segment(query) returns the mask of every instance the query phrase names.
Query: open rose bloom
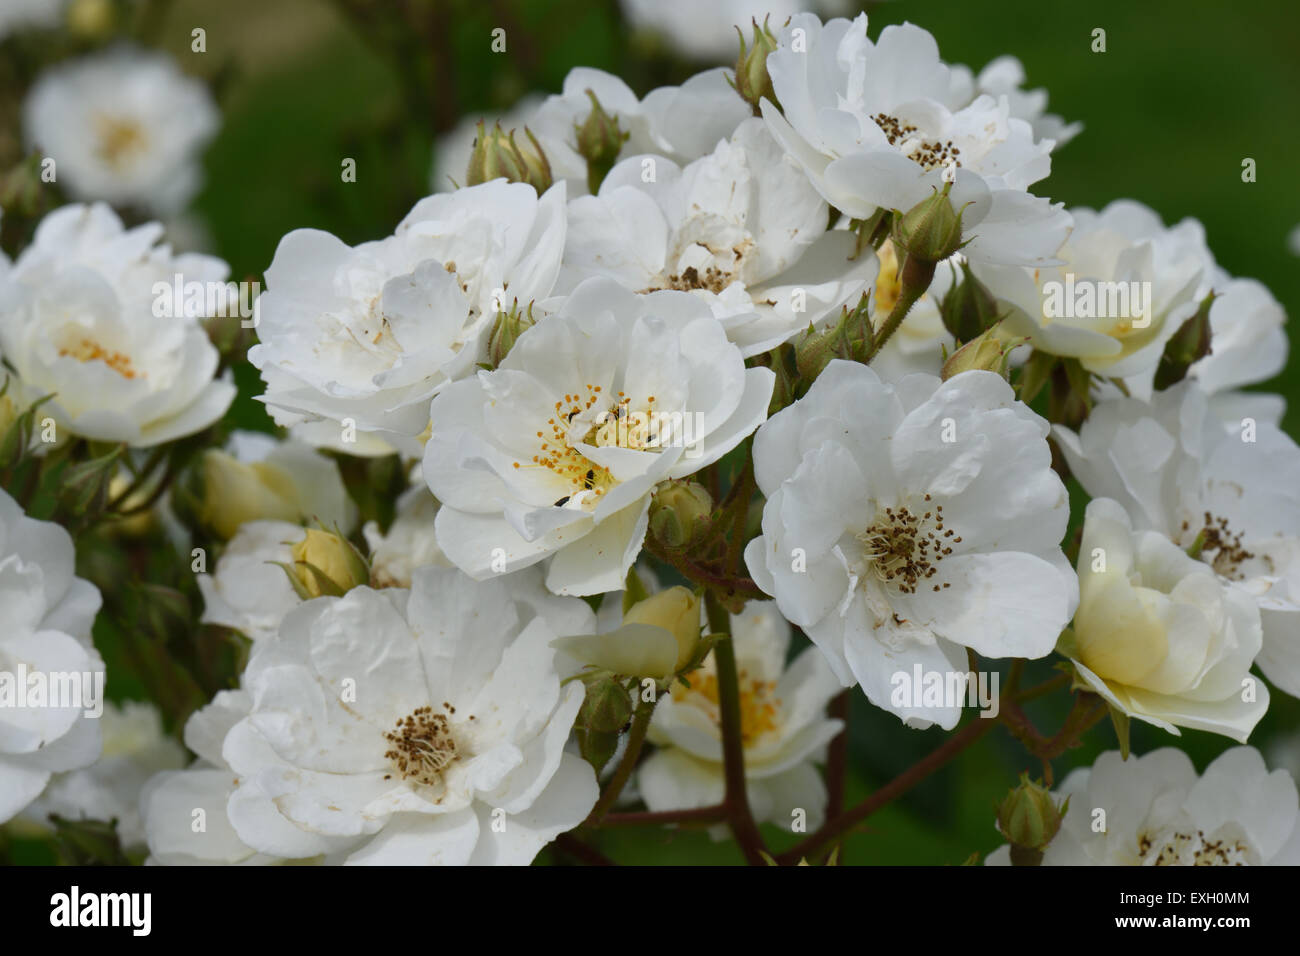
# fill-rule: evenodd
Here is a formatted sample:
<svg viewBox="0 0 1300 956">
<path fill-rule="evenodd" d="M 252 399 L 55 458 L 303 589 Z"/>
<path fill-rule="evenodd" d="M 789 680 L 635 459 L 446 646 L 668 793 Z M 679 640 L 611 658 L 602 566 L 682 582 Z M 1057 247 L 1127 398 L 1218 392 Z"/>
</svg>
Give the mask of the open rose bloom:
<svg viewBox="0 0 1300 956">
<path fill-rule="evenodd" d="M 1296 155 L 1291 11 L 1216 10 L 1215 29 L 1169 44 L 1170 17 L 1105 17 L 1083 31 L 1049 3 L 1027 18 L 943 1 L 905 8 L 847 0 L 340 1 L 328 16 L 282 0 L 220 5 L 193 25 L 168 4 L 135 0 L 0 0 L 0 863 L 245 867 L 240 892 L 200 897 L 183 915 L 196 926 L 211 912 L 327 931 L 364 908 L 373 931 L 478 915 L 386 875 L 331 893 L 331 919 L 285 921 L 304 866 L 949 865 L 971 915 L 1006 910 L 1006 885 L 954 865 L 1278 865 L 1300 863 L 1300 455 L 1288 407 L 1293 182 L 1271 157 Z M 1068 886 L 1044 875 L 1016 916 L 1083 926 Z M 534 948 L 557 940 L 554 921 L 529 923 Z M 631 887 L 612 898 L 648 921 Z M 1176 87 L 1199 118 L 1164 101 Z"/>
</svg>

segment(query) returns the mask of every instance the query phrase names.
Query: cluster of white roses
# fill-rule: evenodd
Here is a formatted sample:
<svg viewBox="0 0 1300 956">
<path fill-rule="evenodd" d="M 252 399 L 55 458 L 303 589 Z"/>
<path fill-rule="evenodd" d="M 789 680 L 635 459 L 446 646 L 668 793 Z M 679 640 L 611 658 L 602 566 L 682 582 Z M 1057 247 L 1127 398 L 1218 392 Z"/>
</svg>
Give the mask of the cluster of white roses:
<svg viewBox="0 0 1300 956">
<path fill-rule="evenodd" d="M 823 823 L 828 799 L 817 764 L 843 726 L 826 704 L 848 686 L 913 727 L 956 727 L 976 659 L 1069 658 L 1076 688 L 1103 698 L 1117 719 L 1211 731 L 1244 743 L 1269 705 L 1265 683 L 1300 697 L 1300 448 L 1280 430 L 1281 399 L 1238 390 L 1276 375 L 1286 362 L 1283 310 L 1260 283 L 1224 274 L 1192 219 L 1170 228 L 1136 201 L 1071 211 L 1030 190 L 1049 174 L 1053 149 L 1073 135 L 1008 57 L 979 72 L 944 63 L 926 30 L 799 14 L 755 32 L 755 55 L 640 98 L 610 74 L 574 69 L 558 95 L 526 101 L 494 134 L 481 124 L 458 160 L 449 144 L 434 187 L 385 238 L 352 246 L 318 229 L 289 232 L 266 271 L 252 362 L 266 385 L 260 399 L 290 441 L 237 435 L 228 451 L 206 451 L 196 481 L 218 505 L 191 516 L 228 543 L 200 584 L 206 622 L 242 631 L 253 646 L 238 689 L 221 692 L 186 723 L 187 768 L 147 730 L 132 730 L 142 785 L 138 808 L 115 792 L 112 812 L 158 863 L 526 864 L 559 835 L 607 811 L 585 733 L 621 734 L 643 684 L 611 727 L 587 714 L 598 674 L 650 680 L 655 707 L 631 723 L 656 749 L 635 768 L 634 793 L 654 813 L 717 807 L 726 799 L 727 706 L 738 703 L 747 802 L 757 821 Z M 157 314 L 151 289 L 177 275 L 221 284 L 229 269 L 213 257 L 173 254 L 154 224 L 127 229 L 106 204 L 58 208 L 15 262 L 0 264 L 0 353 L 15 408 L 40 400 L 61 434 L 144 449 L 198 433 L 222 418 L 236 393 L 196 313 Z M 1183 754 L 1165 749 L 1127 763 L 1108 756 L 1064 781 L 1076 800 L 1042 862 L 1283 862 L 1300 856 L 1296 786 L 1246 747 L 1227 752 L 1199 779 Z M 195 189 L 190 174 L 158 178 L 211 130 L 203 99 L 173 105 L 193 126 L 159 154 L 147 125 L 98 104 L 112 61 L 49 78 L 30 99 L 31 134 L 65 163 L 77 195 L 171 210 Z M 72 540 L 0 494 L 0 669 L 103 671 L 88 637 L 99 594 L 72 573 Z M 98 724 L 72 707 L 0 709 L 0 821 L 45 805 L 73 813 L 101 749 Z M 323 453 L 400 457 L 411 481 L 390 526 L 361 529 L 334 462 Z M 659 588 L 636 564 L 652 554 L 729 604 L 730 663 L 700 642 L 702 604 L 686 588 Z M 1089 497 L 1074 565 L 1063 550 L 1071 506 L 1049 438 Z M 101 147 L 65 146 L 40 117 L 84 109 Z M 1127 314 L 1065 301 L 1061 287 L 1135 289 Z M 1036 375 L 1087 412 L 1042 417 L 1027 405 Z M 763 498 L 760 529 L 719 526 L 729 503 L 756 490 Z M 897 676 L 942 674 L 959 693 L 900 699 Z M 986 299 L 998 321 L 954 332 L 953 310 Z M 691 549 L 723 534 L 734 565 L 722 572 Z M 1082 804 L 1107 807 L 1116 824 L 1098 837 Z M 733 494 L 716 504 L 702 480 L 731 474 Z M 165 70 L 138 64 L 140 88 L 168 87 Z M 1207 328 L 1212 350 L 1178 351 L 1197 328 Z M 794 624 L 816 645 L 787 661 Z"/>
</svg>

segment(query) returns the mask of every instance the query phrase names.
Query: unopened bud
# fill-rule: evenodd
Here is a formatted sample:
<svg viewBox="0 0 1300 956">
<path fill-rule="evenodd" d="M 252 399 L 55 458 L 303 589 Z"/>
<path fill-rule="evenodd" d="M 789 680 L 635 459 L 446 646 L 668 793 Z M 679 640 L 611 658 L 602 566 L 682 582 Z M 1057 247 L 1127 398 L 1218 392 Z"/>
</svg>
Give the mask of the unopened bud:
<svg viewBox="0 0 1300 956">
<path fill-rule="evenodd" d="M 504 132 L 498 122 L 490 131 L 480 119 L 473 150 L 466 175 L 466 185 L 476 185 L 503 177 L 511 182 L 530 184 L 540 195 L 554 183 L 549 161 L 539 142 L 528 129 L 524 130 L 527 141 L 521 145 L 516 138 L 516 131 Z"/>
<path fill-rule="evenodd" d="M 700 641 L 700 600 L 695 593 L 683 586 L 676 586 L 657 593 L 634 605 L 624 616 L 624 624 L 640 624 L 656 626 L 670 632 L 677 642 L 678 652 L 674 669 L 680 671 L 695 657 Z"/>
<path fill-rule="evenodd" d="M 296 523 L 303 517 L 298 493 L 293 476 L 270 462 L 244 463 L 220 449 L 207 449 L 174 486 L 173 503 L 181 514 L 223 539 L 231 538 L 244 523 L 255 520 L 278 520 Z"/>
<path fill-rule="evenodd" d="M 799 376 L 809 382 L 815 379 L 831 360 L 838 359 L 865 362 L 869 357 L 874 341 L 874 329 L 871 318 L 870 297 L 864 294 L 853 310 L 845 306 L 836 325 L 820 331 L 810 327 L 795 344 L 795 363 Z"/>
<path fill-rule="evenodd" d="M 521 335 L 535 324 L 536 320 L 533 315 L 531 302 L 523 312 L 517 302 L 512 304 L 508 310 L 500 312 L 489 336 L 487 361 L 493 369 L 499 366 Z"/>
<path fill-rule="evenodd" d="M 1153 386 L 1158 390 L 1164 390 L 1182 381 L 1193 364 L 1211 353 L 1211 332 L 1210 313 L 1216 293 L 1210 292 L 1200 303 L 1196 312 L 1181 325 L 1167 343 L 1158 365 Z"/>
<path fill-rule="evenodd" d="M 945 328 L 959 342 L 970 342 L 999 321 L 998 301 L 991 292 L 973 273 L 968 263 L 964 261 L 960 264 L 962 278 L 954 282 L 940 303 L 940 312 Z"/>
<path fill-rule="evenodd" d="M 933 194 L 901 215 L 895 215 L 892 239 L 897 249 L 906 252 L 906 259 L 933 265 L 946 259 L 962 247 L 962 213 L 954 209 L 949 199 L 952 183 L 946 181 L 942 188 L 934 190 Z"/>
<path fill-rule="evenodd" d="M 592 109 L 587 119 L 575 128 L 578 151 L 587 162 L 589 191 L 593 194 L 597 193 L 601 183 L 615 162 L 630 133 L 621 129 L 617 119 L 606 112 L 592 90 L 588 89 L 587 93 L 592 103 Z"/>
<path fill-rule="evenodd" d="M 753 43 L 747 49 L 744 35 L 739 26 L 736 27 L 740 40 L 740 52 L 734 69 L 735 73 L 734 87 L 739 95 L 750 104 L 755 116 L 761 116 L 759 104 L 764 97 L 776 104 L 776 98 L 767 68 L 767 56 L 777 48 L 777 39 L 769 29 L 766 17 L 761 27 L 756 19 L 752 19 L 753 31 Z"/>
<path fill-rule="evenodd" d="M 713 509 L 713 500 L 706 488 L 691 480 L 669 480 L 660 484 L 653 497 L 649 518 L 650 531 L 657 541 L 670 550 L 682 550 L 699 541 L 707 533 Z"/>
<path fill-rule="evenodd" d="M 291 548 L 292 565 L 284 565 L 295 591 L 305 600 L 322 596 L 340 596 L 353 588 L 369 583 L 370 574 L 367 562 L 357 549 L 340 532 L 317 529 L 307 529 L 304 538 Z"/>
<path fill-rule="evenodd" d="M 965 371 L 980 370 L 996 372 L 1006 378 L 1007 372 L 1007 355 L 1012 345 L 1000 338 L 996 324 L 959 348 L 949 356 L 942 366 L 941 377 L 945 381 Z"/>
<path fill-rule="evenodd" d="M 1068 806 L 1068 798 L 1058 807 L 1050 792 L 1041 784 L 1031 781 L 1026 773 L 1021 776 L 1020 784 L 1007 795 L 998 808 L 997 819 L 998 828 L 1011 845 L 1012 859 L 1016 865 L 1036 865 L 1041 861 L 1042 851 L 1057 833 Z"/>
</svg>

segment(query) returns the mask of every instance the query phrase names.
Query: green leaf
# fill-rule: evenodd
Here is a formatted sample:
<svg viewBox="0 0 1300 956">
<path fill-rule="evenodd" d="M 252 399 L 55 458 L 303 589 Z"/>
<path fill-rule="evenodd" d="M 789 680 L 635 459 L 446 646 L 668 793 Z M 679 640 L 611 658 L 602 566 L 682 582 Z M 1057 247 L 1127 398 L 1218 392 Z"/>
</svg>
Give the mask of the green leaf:
<svg viewBox="0 0 1300 956">
<path fill-rule="evenodd" d="M 115 821 L 106 822 L 95 820 L 70 820 L 52 814 L 50 818 L 55 827 L 56 852 L 61 865 L 78 866 L 98 865 L 107 866 L 131 865 L 122 848 Z"/>
<path fill-rule="evenodd" d="M 1054 356 L 1035 350 L 1022 368 L 1017 387 L 1020 400 L 1026 404 L 1032 403 L 1050 378 L 1052 370 L 1058 359 Z"/>
<path fill-rule="evenodd" d="M 16 417 L 0 442 L 0 469 L 8 469 L 19 463 L 28 454 L 35 428 L 35 416 L 41 405 L 51 400 L 55 396 L 51 394 L 39 399 Z M 0 391 L 1 396 L 8 388 L 10 380 L 6 379 L 4 387 Z"/>
<path fill-rule="evenodd" d="M 61 504 L 73 517 L 94 516 L 103 510 L 110 482 L 117 470 L 120 458 L 125 449 L 125 445 L 117 445 L 107 454 L 69 467 L 64 471 L 59 493 Z"/>
<path fill-rule="evenodd" d="M 1111 720 L 1115 729 L 1121 754 L 1123 760 L 1127 760 L 1130 752 L 1130 717 L 1112 704 L 1108 704 Z"/>
<path fill-rule="evenodd" d="M 635 564 L 628 572 L 622 600 L 622 611 L 625 616 L 633 605 L 647 598 L 650 594 L 636 571 Z"/>
<path fill-rule="evenodd" d="M 1154 386 L 1157 390 L 1164 390 L 1183 380 L 1192 364 L 1211 353 L 1211 328 L 1209 316 L 1215 293 L 1211 292 L 1200 303 L 1196 312 L 1185 321 L 1167 342 L 1156 371 Z"/>
</svg>

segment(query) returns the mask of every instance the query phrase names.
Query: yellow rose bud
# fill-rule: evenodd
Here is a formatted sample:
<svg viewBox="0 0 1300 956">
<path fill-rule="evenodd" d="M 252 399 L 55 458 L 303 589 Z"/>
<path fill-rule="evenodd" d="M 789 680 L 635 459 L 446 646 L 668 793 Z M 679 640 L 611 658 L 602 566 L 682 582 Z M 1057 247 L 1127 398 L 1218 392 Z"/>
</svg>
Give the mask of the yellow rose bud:
<svg viewBox="0 0 1300 956">
<path fill-rule="evenodd" d="M 208 449 L 186 483 L 186 493 L 193 499 L 195 516 L 200 523 L 222 538 L 230 539 L 242 525 L 252 520 L 279 520 L 294 523 L 302 520 L 301 506 L 294 481 L 288 473 L 274 464 L 259 462 L 251 464 L 241 462 L 223 450 Z"/>
<path fill-rule="evenodd" d="M 66 22 L 69 30 L 72 34 L 81 38 L 94 40 L 106 37 L 113 31 L 115 18 L 112 0 L 75 0 L 67 7 Z"/>
<path fill-rule="evenodd" d="M 305 537 L 290 549 L 293 561 L 291 580 L 299 594 L 306 599 L 324 596 L 337 596 L 369 582 L 369 569 L 365 560 L 353 545 L 339 534 L 319 529 L 307 529 Z"/>
<path fill-rule="evenodd" d="M 657 626 L 671 633 L 677 642 L 678 649 L 675 670 L 679 671 L 689 663 L 695 655 L 700 640 L 700 599 L 690 590 L 682 586 L 676 586 L 655 594 L 633 606 L 624 617 L 624 624 L 643 624 Z"/>
</svg>

